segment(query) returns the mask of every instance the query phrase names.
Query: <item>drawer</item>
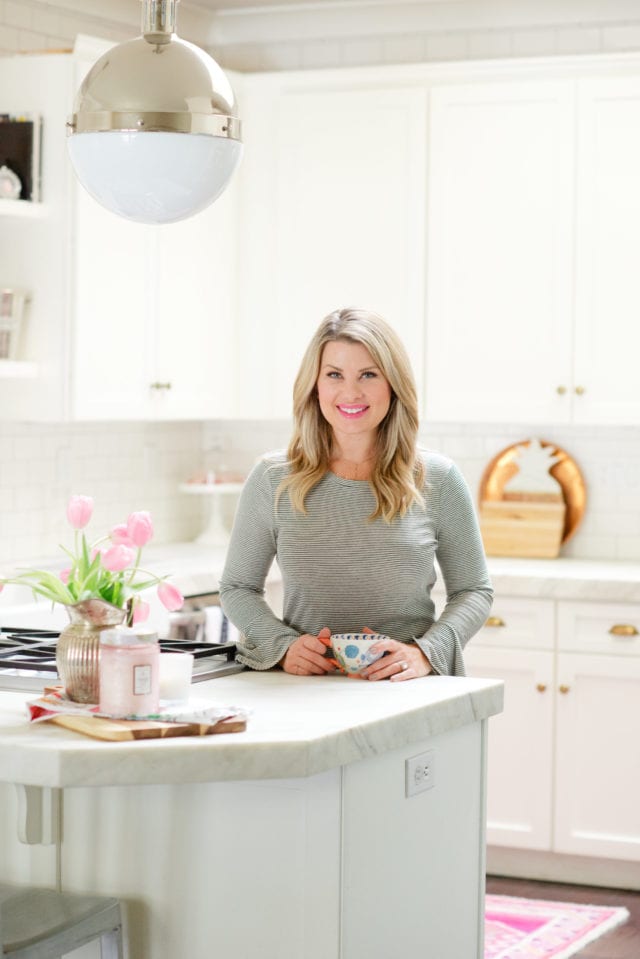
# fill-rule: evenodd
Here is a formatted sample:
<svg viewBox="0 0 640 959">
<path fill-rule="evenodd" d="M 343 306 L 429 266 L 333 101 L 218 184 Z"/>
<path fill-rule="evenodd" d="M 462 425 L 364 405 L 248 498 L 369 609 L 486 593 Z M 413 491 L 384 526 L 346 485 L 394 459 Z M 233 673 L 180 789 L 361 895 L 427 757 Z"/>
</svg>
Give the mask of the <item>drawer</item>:
<svg viewBox="0 0 640 959">
<path fill-rule="evenodd" d="M 498 597 L 494 600 L 494 604 L 486 624 L 472 639 L 474 646 L 478 645 L 516 649 L 529 649 L 552 650 L 554 646 L 554 602 L 545 600 L 510 598 L 502 599 Z"/>
<path fill-rule="evenodd" d="M 558 602 L 558 648 L 563 651 L 598 653 L 610 655 L 640 656 L 640 605 L 621 603 L 610 604 L 600 603 L 584 603 Z"/>
</svg>

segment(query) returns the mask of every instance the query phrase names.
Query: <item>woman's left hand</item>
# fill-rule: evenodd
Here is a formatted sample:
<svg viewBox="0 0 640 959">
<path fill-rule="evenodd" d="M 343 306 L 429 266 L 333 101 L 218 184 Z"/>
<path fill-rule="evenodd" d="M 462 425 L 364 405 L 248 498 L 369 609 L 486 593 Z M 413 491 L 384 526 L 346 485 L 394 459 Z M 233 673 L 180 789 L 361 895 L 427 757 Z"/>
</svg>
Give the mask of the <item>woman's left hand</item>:
<svg viewBox="0 0 640 959">
<path fill-rule="evenodd" d="M 388 652 L 387 656 L 383 656 L 360 673 L 363 678 L 373 680 L 389 679 L 393 681 L 401 681 L 425 676 L 433 672 L 432 667 L 427 657 L 416 643 L 406 644 L 390 638 L 377 642 L 373 648 L 377 652 L 381 650 Z M 365 626 L 363 633 L 375 632 Z"/>
</svg>

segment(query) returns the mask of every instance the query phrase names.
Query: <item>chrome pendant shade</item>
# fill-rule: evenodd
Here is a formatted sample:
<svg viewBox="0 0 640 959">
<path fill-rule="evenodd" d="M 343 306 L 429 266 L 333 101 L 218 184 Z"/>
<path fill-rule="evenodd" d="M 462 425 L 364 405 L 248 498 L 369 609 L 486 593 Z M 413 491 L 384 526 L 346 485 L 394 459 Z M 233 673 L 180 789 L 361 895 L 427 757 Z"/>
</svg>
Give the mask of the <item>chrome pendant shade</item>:
<svg viewBox="0 0 640 959">
<path fill-rule="evenodd" d="M 183 219 L 207 207 L 226 189 L 242 153 L 240 122 L 236 114 L 233 91 L 222 69 L 204 50 L 175 36 L 175 10 L 178 0 L 143 0 L 143 35 L 114 47 L 97 60 L 78 92 L 72 117 L 67 126 L 69 155 L 80 182 L 99 203 L 121 216 L 144 223 L 167 223 Z"/>
</svg>

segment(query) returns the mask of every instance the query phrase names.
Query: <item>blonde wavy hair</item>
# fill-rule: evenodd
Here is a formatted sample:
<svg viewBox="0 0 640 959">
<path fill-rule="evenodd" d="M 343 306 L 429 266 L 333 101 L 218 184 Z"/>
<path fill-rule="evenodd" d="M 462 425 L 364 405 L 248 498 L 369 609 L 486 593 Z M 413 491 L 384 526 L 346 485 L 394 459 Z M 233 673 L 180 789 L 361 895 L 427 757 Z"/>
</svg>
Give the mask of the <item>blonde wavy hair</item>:
<svg viewBox="0 0 640 959">
<path fill-rule="evenodd" d="M 369 480 L 377 503 L 370 520 L 381 517 L 390 524 L 396 516 L 403 516 L 413 503 L 424 506 L 421 490 L 425 477 L 424 464 L 417 451 L 418 415 L 417 392 L 409 358 L 399 336 L 379 315 L 361 309 L 350 308 L 333 311 L 322 321 L 306 350 L 294 384 L 293 397 L 294 428 L 287 452 L 290 470 L 277 489 L 276 508 L 281 495 L 286 489 L 293 509 L 306 514 L 305 500 L 308 494 L 329 470 L 333 449 L 332 429 L 321 412 L 317 394 L 317 383 L 324 346 L 329 342 L 340 341 L 359 343 L 365 346 L 390 385 L 392 395 L 389 410 L 378 428 L 375 464 Z"/>
</svg>

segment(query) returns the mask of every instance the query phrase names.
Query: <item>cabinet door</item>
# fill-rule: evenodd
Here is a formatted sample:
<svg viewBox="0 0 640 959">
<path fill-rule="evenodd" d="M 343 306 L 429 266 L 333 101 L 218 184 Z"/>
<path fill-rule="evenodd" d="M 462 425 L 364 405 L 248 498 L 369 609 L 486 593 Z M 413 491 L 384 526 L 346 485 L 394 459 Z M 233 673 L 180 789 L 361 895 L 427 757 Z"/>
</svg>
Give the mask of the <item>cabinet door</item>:
<svg viewBox="0 0 640 959">
<path fill-rule="evenodd" d="M 74 188 L 75 201 L 74 238 L 74 300 L 72 342 L 72 415 L 75 420 L 110 419 L 148 419 L 151 409 L 149 387 L 154 378 L 154 357 L 150 348 L 149 303 L 152 286 L 152 264 L 149 227 L 125 220 L 102 207 L 77 183 Z"/>
<path fill-rule="evenodd" d="M 432 90 L 429 135 L 428 245 L 426 379 L 426 414 L 431 420 L 452 421 L 566 422 L 570 419 L 573 187 L 573 85 L 569 82 L 510 82 L 507 77 L 503 83 L 446 86 Z"/>
<path fill-rule="evenodd" d="M 640 658 L 571 654 L 561 654 L 558 659 L 556 775 L 556 813 L 553 849 L 558 852 L 640 861 L 640 751 L 637 746 L 640 741 Z"/>
<path fill-rule="evenodd" d="M 78 186 L 76 190 L 75 243 L 75 320 L 73 342 L 74 415 L 76 419 L 200 419 L 231 414 L 229 394 L 232 372 L 231 323 L 234 240 L 234 197 L 229 193 L 198 215 L 178 223 L 155 227 L 130 222 L 105 210 Z"/>
<path fill-rule="evenodd" d="M 472 642 L 464 652 L 468 675 L 476 677 L 490 677 L 503 680 L 505 684 L 505 704 L 503 713 L 492 718 L 489 724 L 487 787 L 487 843 L 517 848 L 548 850 L 551 844 L 553 725 L 553 652 L 510 650 L 476 646 Z"/>
<path fill-rule="evenodd" d="M 554 603 L 549 600 L 504 597 L 499 596 L 495 601 L 487 621 L 474 637 L 471 645 L 467 649 L 474 649 L 479 645 L 515 650 L 532 649 L 552 651 L 554 647 Z"/>
<path fill-rule="evenodd" d="M 420 88 L 360 88 L 333 77 L 322 79 L 315 75 L 309 80 L 278 78 L 268 90 L 252 89 L 247 108 L 247 163 L 243 172 L 243 250 L 240 297 L 240 327 L 243 344 L 244 387 L 239 398 L 242 416 L 289 417 L 293 382 L 304 350 L 322 318 L 337 307 L 358 306 L 381 313 L 399 333 L 411 356 L 418 381 L 422 378 L 423 334 L 424 212 L 424 133 L 426 94 Z"/>
<path fill-rule="evenodd" d="M 178 223 L 156 228 L 156 285 L 151 305 L 154 352 L 154 381 L 159 385 L 153 390 L 155 415 L 162 419 L 200 419 L 232 416 L 233 354 L 233 285 L 236 235 L 236 190 L 235 181 L 221 197 L 201 213 Z"/>
<path fill-rule="evenodd" d="M 578 184 L 575 387 L 585 391 L 575 399 L 575 417 L 578 422 L 637 423 L 640 417 L 640 378 L 638 374 L 638 356 L 640 352 L 640 285 L 638 281 L 640 232 L 640 77 L 586 79 L 578 84 Z"/>
</svg>

